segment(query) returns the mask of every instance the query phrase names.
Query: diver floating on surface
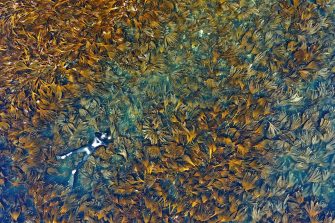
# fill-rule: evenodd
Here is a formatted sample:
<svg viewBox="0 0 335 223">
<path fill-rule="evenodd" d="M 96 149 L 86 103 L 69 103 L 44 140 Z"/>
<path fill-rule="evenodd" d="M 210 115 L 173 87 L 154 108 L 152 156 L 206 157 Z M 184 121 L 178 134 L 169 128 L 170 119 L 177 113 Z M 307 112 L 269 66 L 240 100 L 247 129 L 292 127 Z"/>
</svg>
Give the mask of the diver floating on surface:
<svg viewBox="0 0 335 223">
<path fill-rule="evenodd" d="M 102 146 L 107 146 L 112 142 L 112 138 L 110 133 L 110 129 L 107 129 L 104 133 L 98 132 L 95 133 L 95 136 L 91 143 L 87 145 L 81 147 L 69 152 L 62 155 L 58 155 L 56 156 L 57 160 L 63 160 L 73 155 L 81 153 L 86 153 L 82 159 L 77 165 L 76 168 L 71 171 L 71 175 L 68 181 L 70 187 L 72 188 L 76 186 L 78 179 L 78 174 L 79 170 L 85 163 L 90 155 L 94 153 L 97 149 L 98 148 Z"/>
</svg>

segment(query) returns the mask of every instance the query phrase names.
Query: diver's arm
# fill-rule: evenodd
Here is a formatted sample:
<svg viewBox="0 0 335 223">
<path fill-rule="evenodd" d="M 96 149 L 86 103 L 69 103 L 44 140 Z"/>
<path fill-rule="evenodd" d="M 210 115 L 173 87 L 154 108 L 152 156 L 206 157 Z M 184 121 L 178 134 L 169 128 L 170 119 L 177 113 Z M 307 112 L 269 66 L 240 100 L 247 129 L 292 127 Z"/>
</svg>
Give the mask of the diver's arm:
<svg viewBox="0 0 335 223">
<path fill-rule="evenodd" d="M 103 146 L 107 146 L 107 144 L 109 144 L 111 140 L 111 136 L 107 133 L 101 133 L 97 132 L 95 133 L 95 137 L 93 140 L 90 144 L 79 148 L 64 154 L 56 156 L 57 160 L 61 160 L 65 159 L 73 154 L 84 153 L 85 151 L 86 155 L 89 155 L 95 151 L 98 147 Z"/>
<path fill-rule="evenodd" d="M 60 159 L 65 159 L 70 156 L 76 154 L 85 152 L 87 155 L 91 154 L 91 150 L 90 150 L 89 146 L 85 146 L 81 147 L 77 149 L 74 150 L 62 155 L 58 155 L 55 157 L 59 160 Z"/>
</svg>

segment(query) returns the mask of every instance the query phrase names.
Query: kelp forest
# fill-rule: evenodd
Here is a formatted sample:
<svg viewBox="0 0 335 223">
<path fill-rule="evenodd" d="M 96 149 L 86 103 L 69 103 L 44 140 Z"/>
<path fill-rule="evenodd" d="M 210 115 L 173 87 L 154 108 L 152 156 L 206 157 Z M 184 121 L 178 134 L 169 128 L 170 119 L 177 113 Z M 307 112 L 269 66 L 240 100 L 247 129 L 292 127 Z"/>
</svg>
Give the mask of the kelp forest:
<svg viewBox="0 0 335 223">
<path fill-rule="evenodd" d="M 154 223 L 238 222 L 267 223 L 335 223 L 335 2 L 330 0 L 50 0 L 0 0 L 0 223 L 73 223 L 77 222 Z"/>
</svg>

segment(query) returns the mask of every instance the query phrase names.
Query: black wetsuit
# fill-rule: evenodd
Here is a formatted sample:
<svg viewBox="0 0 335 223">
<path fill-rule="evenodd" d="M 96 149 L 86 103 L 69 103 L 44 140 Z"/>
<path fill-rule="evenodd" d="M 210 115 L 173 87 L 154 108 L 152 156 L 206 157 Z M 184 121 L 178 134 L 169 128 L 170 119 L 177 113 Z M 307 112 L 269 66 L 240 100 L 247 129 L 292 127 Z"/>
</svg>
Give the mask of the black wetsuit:
<svg viewBox="0 0 335 223">
<path fill-rule="evenodd" d="M 69 185 L 70 183 L 71 187 L 75 187 L 77 185 L 78 179 L 78 174 L 80 169 L 85 163 L 90 155 L 95 152 L 98 148 L 102 146 L 106 146 L 112 142 L 112 138 L 110 134 L 110 130 L 108 130 L 104 133 L 96 132 L 94 138 L 91 143 L 87 145 L 74 150 L 65 154 L 56 156 L 58 160 L 60 159 L 64 159 L 75 154 L 84 153 L 86 153 L 82 159 L 77 165 L 76 167 L 72 172 L 69 181 Z"/>
</svg>

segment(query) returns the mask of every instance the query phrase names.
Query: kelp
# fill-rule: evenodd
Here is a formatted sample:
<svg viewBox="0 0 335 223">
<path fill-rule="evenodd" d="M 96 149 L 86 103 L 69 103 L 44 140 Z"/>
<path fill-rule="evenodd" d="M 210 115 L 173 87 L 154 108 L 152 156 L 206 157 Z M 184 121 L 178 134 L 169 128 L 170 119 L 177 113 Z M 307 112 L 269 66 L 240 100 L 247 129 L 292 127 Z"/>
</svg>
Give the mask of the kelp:
<svg viewBox="0 0 335 223">
<path fill-rule="evenodd" d="M 55 1 L 39 0 L 34 2 L 6 1 L 0 3 L 0 93 L 0 216 L 1 222 L 129 222 L 333 222 L 335 213 L 333 182 L 334 178 L 334 43 L 334 4 L 330 1 L 276 1 L 258 0 L 179 1 L 175 0 L 111 1 L 69 0 Z M 109 129 L 112 143 L 99 146 L 86 157 L 84 152 L 58 160 L 59 155 L 74 153 L 76 149 L 89 144 L 94 137 L 94 133 Z M 79 162 L 81 167 L 76 168 L 76 186 L 69 184 L 74 169 Z"/>
</svg>

